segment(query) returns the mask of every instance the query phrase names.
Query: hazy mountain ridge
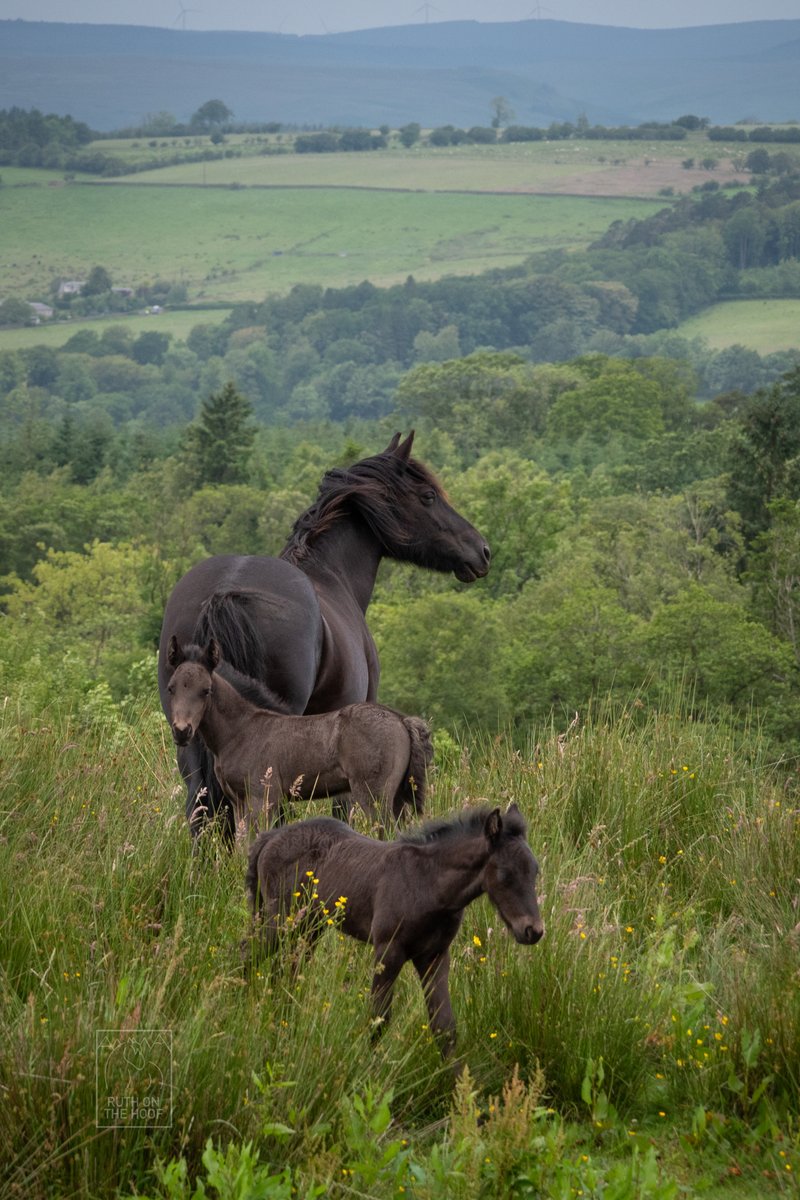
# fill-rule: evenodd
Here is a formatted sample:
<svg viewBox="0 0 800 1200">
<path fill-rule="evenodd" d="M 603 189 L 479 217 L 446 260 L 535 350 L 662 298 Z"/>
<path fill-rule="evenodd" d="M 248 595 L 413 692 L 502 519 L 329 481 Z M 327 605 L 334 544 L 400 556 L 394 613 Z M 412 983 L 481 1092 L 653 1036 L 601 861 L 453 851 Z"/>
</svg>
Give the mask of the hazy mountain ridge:
<svg viewBox="0 0 800 1200">
<path fill-rule="evenodd" d="M 450 22 L 305 36 L 268 33 L 202 32 L 132 26 L 0 21 L 0 108 L 15 105 L 74 115 L 102 131 L 136 123 L 145 112 L 167 110 L 183 121 L 210 96 L 220 96 L 242 121 L 274 120 L 312 124 L 402 124 L 413 119 L 425 124 L 488 124 L 490 99 L 501 93 L 509 99 L 520 123 L 539 124 L 574 119 L 584 110 L 593 123 L 636 123 L 650 119 L 665 120 L 691 110 L 724 124 L 752 115 L 769 122 L 800 117 L 796 72 L 800 66 L 800 21 L 764 21 L 668 30 L 643 30 L 540 20 L 508 23 Z"/>
</svg>

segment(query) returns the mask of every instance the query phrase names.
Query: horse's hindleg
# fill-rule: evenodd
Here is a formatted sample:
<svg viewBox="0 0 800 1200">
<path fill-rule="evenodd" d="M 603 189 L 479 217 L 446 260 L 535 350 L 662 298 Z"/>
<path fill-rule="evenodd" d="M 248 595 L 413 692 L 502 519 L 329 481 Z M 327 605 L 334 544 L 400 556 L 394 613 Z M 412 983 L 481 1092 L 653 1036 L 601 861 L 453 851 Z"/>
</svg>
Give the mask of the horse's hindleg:
<svg viewBox="0 0 800 1200">
<path fill-rule="evenodd" d="M 369 820 L 371 827 L 377 827 L 381 830 L 385 829 L 383 814 L 379 814 L 374 801 L 372 792 L 366 784 L 360 781 L 351 781 L 351 793 L 353 800 L 357 802 Z"/>
<path fill-rule="evenodd" d="M 456 1042 L 456 1026 L 449 993 L 449 976 L 450 958 L 449 949 L 438 955 L 427 955 L 414 957 L 413 961 L 422 985 L 429 1016 L 429 1025 L 439 1044 L 443 1057 L 448 1058 L 454 1053 Z"/>
</svg>

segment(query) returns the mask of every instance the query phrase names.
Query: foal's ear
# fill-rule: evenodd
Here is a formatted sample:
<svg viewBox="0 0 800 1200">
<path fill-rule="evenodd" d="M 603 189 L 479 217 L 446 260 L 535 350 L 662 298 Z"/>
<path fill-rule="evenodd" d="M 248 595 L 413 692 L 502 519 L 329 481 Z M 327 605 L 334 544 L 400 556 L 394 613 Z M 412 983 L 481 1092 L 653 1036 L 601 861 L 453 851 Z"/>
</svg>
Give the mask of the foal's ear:
<svg viewBox="0 0 800 1200">
<path fill-rule="evenodd" d="M 205 650 L 205 664 L 211 673 L 215 670 L 221 660 L 221 651 L 218 643 L 213 637 L 209 642 Z"/>
<path fill-rule="evenodd" d="M 485 820 L 484 829 L 487 839 L 491 844 L 498 839 L 502 829 L 502 819 L 499 806 L 489 813 Z"/>
<path fill-rule="evenodd" d="M 167 661 L 170 666 L 174 668 L 181 664 L 185 659 L 182 649 L 175 634 L 173 634 L 169 641 L 167 649 Z"/>
<path fill-rule="evenodd" d="M 521 815 L 520 810 L 517 805 L 515 801 L 511 800 L 507 806 L 506 811 L 507 814 L 514 814 Z"/>
</svg>

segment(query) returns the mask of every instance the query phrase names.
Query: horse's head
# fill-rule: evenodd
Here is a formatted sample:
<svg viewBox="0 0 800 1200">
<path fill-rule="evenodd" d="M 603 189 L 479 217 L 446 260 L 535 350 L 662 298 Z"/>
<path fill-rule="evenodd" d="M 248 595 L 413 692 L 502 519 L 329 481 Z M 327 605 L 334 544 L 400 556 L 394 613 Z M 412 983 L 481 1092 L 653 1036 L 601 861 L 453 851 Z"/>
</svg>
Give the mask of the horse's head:
<svg viewBox="0 0 800 1200">
<path fill-rule="evenodd" d="M 491 851 L 484 872 L 485 889 L 489 898 L 518 943 L 535 944 L 543 936 L 544 928 L 539 909 L 536 888 L 538 864 L 526 841 L 524 821 L 515 804 L 511 804 L 504 816 L 498 807 L 487 816 L 484 829 Z"/>
<path fill-rule="evenodd" d="M 307 556 L 316 540 L 338 522 L 356 515 L 366 524 L 384 555 L 425 568 L 452 573 L 466 584 L 487 574 L 491 556 L 487 543 L 471 524 L 450 505 L 441 486 L 428 468 L 411 457 L 413 430 L 403 442 L 397 433 L 383 452 L 363 459 L 346 469 L 336 468 L 325 473 L 317 502 L 298 519 L 283 555 L 296 564 Z"/>
<path fill-rule="evenodd" d="M 390 556 L 419 566 L 444 572 L 452 571 L 461 582 L 469 583 L 488 574 L 491 556 L 490 548 L 481 534 L 450 505 L 442 488 L 430 470 L 411 456 L 414 431 L 401 443 L 399 433 L 394 436 L 385 450 L 372 461 L 382 464 L 385 483 L 383 513 L 376 513 L 376 527 L 380 521 L 382 528 L 376 528 Z"/>
<path fill-rule="evenodd" d="M 189 649 L 182 647 L 174 634 L 168 643 L 167 660 L 173 671 L 167 686 L 169 698 L 169 711 L 168 716 L 174 741 L 179 746 L 187 745 L 195 735 L 204 716 L 212 693 L 213 673 L 220 661 L 219 647 L 213 639 L 203 648 L 193 647 Z"/>
</svg>

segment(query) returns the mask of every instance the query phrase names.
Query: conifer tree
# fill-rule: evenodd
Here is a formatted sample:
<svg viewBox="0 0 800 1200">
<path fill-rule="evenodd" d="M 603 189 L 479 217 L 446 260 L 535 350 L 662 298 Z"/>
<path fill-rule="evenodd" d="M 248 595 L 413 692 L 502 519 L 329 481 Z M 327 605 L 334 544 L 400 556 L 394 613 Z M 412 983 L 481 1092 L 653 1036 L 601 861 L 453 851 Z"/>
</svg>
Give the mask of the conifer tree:
<svg viewBox="0 0 800 1200">
<path fill-rule="evenodd" d="M 253 409 L 250 401 L 238 392 L 233 382 L 228 381 L 219 392 L 210 394 L 203 402 L 197 420 L 187 427 L 182 448 L 182 457 L 194 487 L 200 487 L 209 484 L 233 484 L 246 482 L 256 430 L 251 421 Z"/>
</svg>

